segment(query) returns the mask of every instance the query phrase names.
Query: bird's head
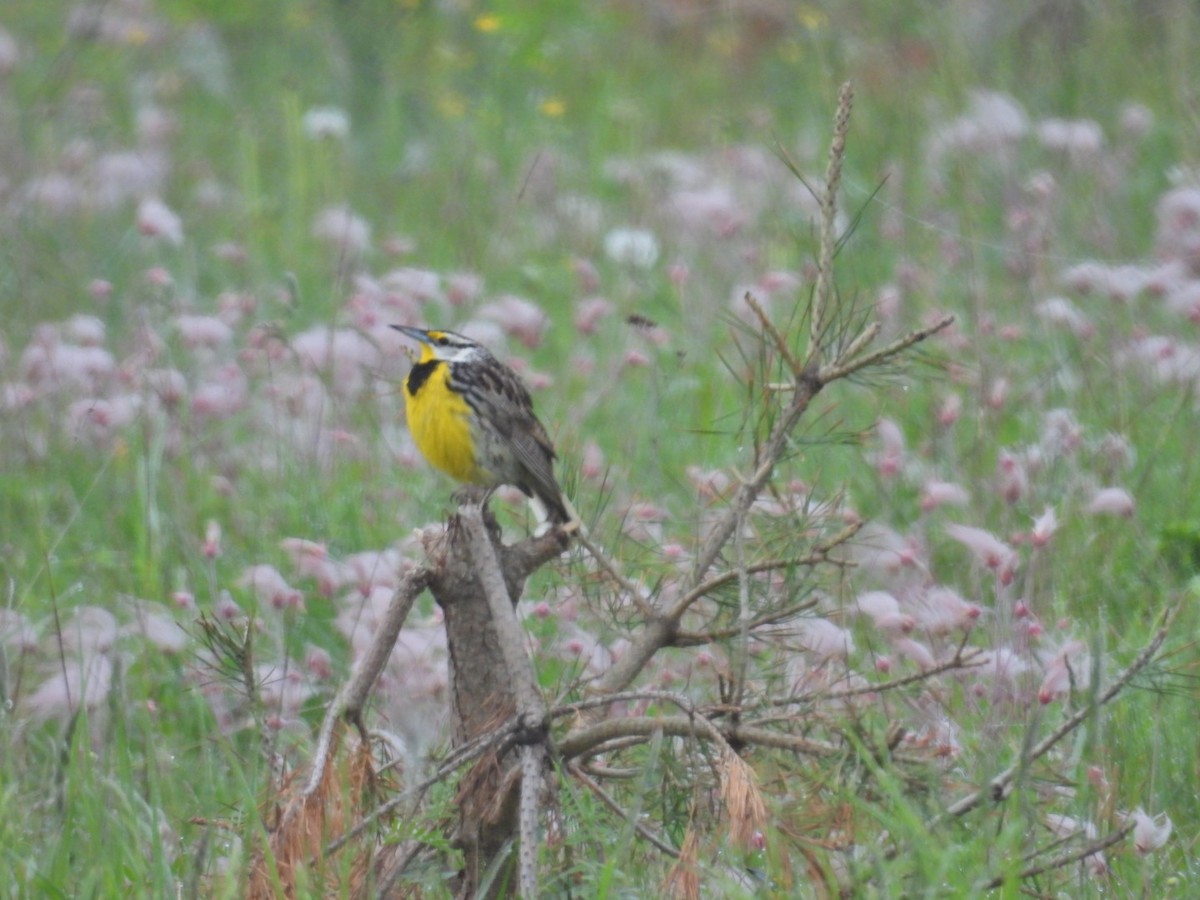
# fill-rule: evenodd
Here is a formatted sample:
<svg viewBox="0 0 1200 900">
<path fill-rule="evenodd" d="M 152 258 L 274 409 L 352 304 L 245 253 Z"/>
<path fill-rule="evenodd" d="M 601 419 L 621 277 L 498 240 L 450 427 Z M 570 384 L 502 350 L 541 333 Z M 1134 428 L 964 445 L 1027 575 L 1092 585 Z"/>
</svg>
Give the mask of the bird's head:
<svg viewBox="0 0 1200 900">
<path fill-rule="evenodd" d="M 425 363 L 434 360 L 449 362 L 461 362 L 476 358 L 487 352 L 479 343 L 465 336 L 452 331 L 433 329 L 426 330 L 406 326 L 395 325 L 390 326 L 421 344 L 418 363 Z"/>
</svg>

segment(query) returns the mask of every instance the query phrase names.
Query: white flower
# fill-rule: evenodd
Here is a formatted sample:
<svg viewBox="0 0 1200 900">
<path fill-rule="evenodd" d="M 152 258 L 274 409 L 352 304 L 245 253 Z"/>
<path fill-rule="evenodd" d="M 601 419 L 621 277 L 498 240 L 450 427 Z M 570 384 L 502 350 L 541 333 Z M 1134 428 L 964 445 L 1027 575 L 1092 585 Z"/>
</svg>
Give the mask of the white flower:
<svg viewBox="0 0 1200 900">
<path fill-rule="evenodd" d="M 627 228 L 619 228 L 608 231 L 604 243 L 606 255 L 612 260 L 620 264 L 644 269 L 653 266 L 659 256 L 660 250 L 658 240 L 651 231 Z"/>
<path fill-rule="evenodd" d="M 348 115 L 344 110 L 334 107 L 317 107 L 308 110 L 303 116 L 302 125 L 304 132 L 309 138 L 316 139 L 330 138 L 337 139 L 344 139 L 348 136 L 350 124 Z"/>
</svg>

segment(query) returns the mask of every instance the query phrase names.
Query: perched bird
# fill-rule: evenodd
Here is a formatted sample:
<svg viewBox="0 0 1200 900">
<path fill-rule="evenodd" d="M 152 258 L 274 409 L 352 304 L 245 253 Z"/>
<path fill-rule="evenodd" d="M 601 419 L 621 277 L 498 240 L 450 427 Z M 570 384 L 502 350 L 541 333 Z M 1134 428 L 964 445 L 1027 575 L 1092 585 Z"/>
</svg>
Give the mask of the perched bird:
<svg viewBox="0 0 1200 900">
<path fill-rule="evenodd" d="M 551 524 L 578 527 L 578 518 L 552 473 L 555 452 L 545 429 L 535 415 L 530 396 L 519 376 L 478 342 L 448 330 L 430 330 L 394 325 L 397 330 L 420 343 L 420 354 L 405 382 L 404 389 L 408 426 L 416 446 L 428 462 L 460 482 L 490 488 L 511 483 L 542 506 Z"/>
</svg>

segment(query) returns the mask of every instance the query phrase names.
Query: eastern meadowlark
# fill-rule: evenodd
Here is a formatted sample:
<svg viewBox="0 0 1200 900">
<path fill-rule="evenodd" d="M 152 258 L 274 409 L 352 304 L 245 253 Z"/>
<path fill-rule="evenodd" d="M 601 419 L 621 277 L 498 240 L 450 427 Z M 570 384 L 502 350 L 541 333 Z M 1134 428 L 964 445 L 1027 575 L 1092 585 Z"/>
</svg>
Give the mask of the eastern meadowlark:
<svg viewBox="0 0 1200 900">
<path fill-rule="evenodd" d="M 530 395 L 517 374 L 480 344 L 460 334 L 445 330 L 430 330 L 394 325 L 395 329 L 420 343 L 420 354 L 406 380 L 404 390 L 408 426 L 416 446 L 429 463 L 460 482 L 490 488 L 511 483 L 544 507 L 546 517 L 551 524 L 577 527 L 579 520 L 553 475 L 555 452 L 545 429 L 535 415 Z"/>
</svg>

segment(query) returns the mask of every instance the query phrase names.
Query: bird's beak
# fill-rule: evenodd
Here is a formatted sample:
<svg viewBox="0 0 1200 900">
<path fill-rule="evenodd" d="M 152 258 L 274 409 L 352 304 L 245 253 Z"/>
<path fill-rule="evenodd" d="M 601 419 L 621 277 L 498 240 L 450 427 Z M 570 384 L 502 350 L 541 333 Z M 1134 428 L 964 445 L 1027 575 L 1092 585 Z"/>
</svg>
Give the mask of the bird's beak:
<svg viewBox="0 0 1200 900">
<path fill-rule="evenodd" d="M 423 345 L 429 345 L 430 343 L 427 333 L 423 330 L 407 326 L 397 325 L 391 325 L 390 327 L 402 333 Z"/>
</svg>

